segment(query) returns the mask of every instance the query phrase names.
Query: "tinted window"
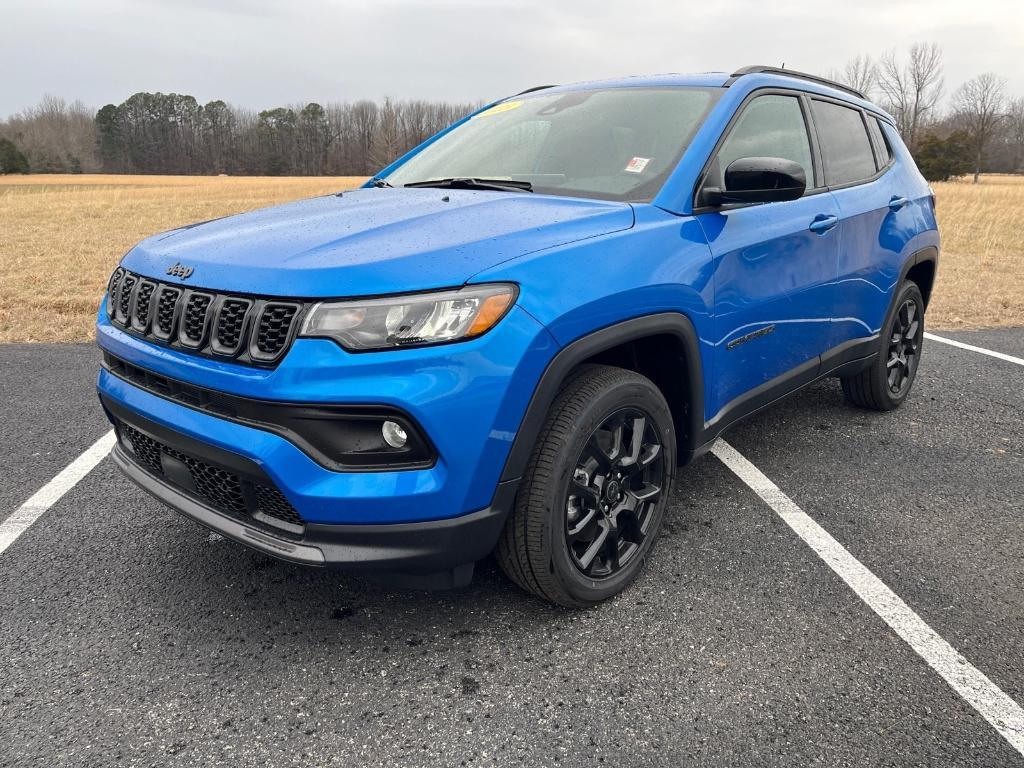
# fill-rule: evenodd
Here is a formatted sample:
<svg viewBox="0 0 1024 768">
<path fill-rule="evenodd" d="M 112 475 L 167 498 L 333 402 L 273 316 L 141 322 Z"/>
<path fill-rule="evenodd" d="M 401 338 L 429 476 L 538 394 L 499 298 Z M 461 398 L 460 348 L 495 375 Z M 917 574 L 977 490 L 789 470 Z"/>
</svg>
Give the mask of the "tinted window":
<svg viewBox="0 0 1024 768">
<path fill-rule="evenodd" d="M 749 103 L 739 118 L 709 169 L 705 183 L 709 187 L 723 187 L 724 171 L 733 160 L 745 157 L 777 157 L 791 160 L 799 164 L 804 170 L 809 188 L 813 186 L 813 166 L 810 144 L 800 104 L 798 97 L 779 95 L 759 96 Z"/>
<path fill-rule="evenodd" d="M 868 129 L 874 143 L 878 157 L 878 165 L 879 169 L 886 166 L 892 158 L 891 150 L 884 135 L 883 130 L 878 119 L 870 117 L 868 119 Z"/>
<path fill-rule="evenodd" d="M 860 111 L 830 102 L 815 101 L 813 105 L 815 124 L 823 156 L 827 185 L 839 185 L 863 180 L 876 174 L 874 155 Z"/>
</svg>

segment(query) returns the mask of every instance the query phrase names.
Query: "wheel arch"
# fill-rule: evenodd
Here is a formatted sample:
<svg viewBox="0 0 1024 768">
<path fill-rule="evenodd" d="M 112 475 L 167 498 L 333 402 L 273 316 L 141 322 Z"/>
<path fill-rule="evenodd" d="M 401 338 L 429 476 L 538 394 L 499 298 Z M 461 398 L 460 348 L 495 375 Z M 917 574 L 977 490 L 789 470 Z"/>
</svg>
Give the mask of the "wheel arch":
<svg viewBox="0 0 1024 768">
<path fill-rule="evenodd" d="M 900 284 L 905 280 L 910 280 L 916 283 L 921 291 L 925 307 L 927 309 L 932 291 L 937 270 L 938 258 L 938 249 L 934 246 L 929 246 L 915 252 L 908 258 L 903 267 Z"/>
<path fill-rule="evenodd" d="M 515 437 L 501 477 L 502 482 L 521 478 L 551 406 L 559 392 L 575 370 L 588 363 L 604 363 L 633 370 L 650 378 L 665 396 L 673 415 L 677 441 L 677 463 L 684 464 L 690 460 L 703 432 L 703 377 L 698 336 L 690 319 L 678 312 L 665 312 L 626 320 L 590 333 L 570 343 L 557 353 L 547 366 L 534 391 Z"/>
</svg>

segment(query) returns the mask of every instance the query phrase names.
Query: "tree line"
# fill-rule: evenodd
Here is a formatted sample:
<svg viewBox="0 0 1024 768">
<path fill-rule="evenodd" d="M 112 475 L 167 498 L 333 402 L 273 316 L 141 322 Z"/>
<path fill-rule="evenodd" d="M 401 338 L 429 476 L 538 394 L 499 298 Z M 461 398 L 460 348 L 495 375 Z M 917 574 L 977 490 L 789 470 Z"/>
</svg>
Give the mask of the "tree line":
<svg viewBox="0 0 1024 768">
<path fill-rule="evenodd" d="M 37 105 L 0 122 L 0 172 L 279 175 L 368 175 L 480 105 L 415 100 L 296 105 L 257 111 L 235 107 L 219 99 L 202 105 L 190 95 L 143 92 L 94 112 L 85 105 L 47 96 Z M 1008 98 L 1005 80 L 993 73 L 983 73 L 958 86 L 947 99 L 941 49 L 933 43 L 918 43 L 901 54 L 891 50 L 876 57 L 858 55 L 828 77 L 858 89 L 889 112 L 926 178 L 937 181 L 973 172 L 975 182 L 982 171 L 1024 173 L 1024 97 Z"/>
<path fill-rule="evenodd" d="M 202 105 L 190 95 L 141 92 L 118 104 L 107 104 L 94 113 L 79 102 L 69 103 L 49 95 L 39 104 L 0 123 L 0 172 L 76 173 L 89 172 L 206 175 L 368 175 L 479 106 L 417 100 L 362 101 L 322 105 L 314 103 L 256 111 L 231 106 L 219 99 Z"/>
</svg>

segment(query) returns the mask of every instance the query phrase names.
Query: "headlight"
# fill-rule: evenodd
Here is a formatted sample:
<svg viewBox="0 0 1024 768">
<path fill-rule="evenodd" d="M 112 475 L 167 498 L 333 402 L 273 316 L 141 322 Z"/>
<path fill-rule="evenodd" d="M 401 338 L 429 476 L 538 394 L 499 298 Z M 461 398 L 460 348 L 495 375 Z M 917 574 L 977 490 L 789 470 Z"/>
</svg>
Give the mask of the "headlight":
<svg viewBox="0 0 1024 768">
<path fill-rule="evenodd" d="M 515 301 L 518 288 L 510 284 L 467 286 L 461 289 L 373 299 L 317 303 L 307 316 L 300 332 L 300 336 L 332 338 L 347 349 L 358 351 L 435 344 L 477 337 L 489 330 L 504 316 Z"/>
</svg>

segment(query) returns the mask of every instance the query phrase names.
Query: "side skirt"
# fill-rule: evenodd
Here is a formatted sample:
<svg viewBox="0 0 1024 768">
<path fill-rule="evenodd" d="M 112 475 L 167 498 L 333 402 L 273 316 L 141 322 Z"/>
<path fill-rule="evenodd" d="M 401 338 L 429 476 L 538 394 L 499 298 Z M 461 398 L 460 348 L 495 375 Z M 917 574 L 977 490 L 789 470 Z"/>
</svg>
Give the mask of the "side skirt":
<svg viewBox="0 0 1024 768">
<path fill-rule="evenodd" d="M 855 374 L 871 364 L 877 356 L 878 334 L 869 337 L 851 340 L 768 381 L 729 402 L 709 421 L 705 423 L 703 432 L 694 453 L 695 458 L 709 450 L 720 435 L 737 423 L 771 406 L 803 388 L 823 379 L 835 376 L 845 376 Z"/>
</svg>

